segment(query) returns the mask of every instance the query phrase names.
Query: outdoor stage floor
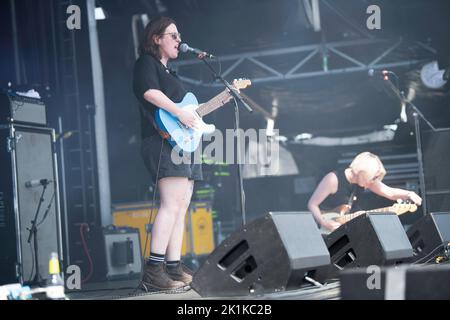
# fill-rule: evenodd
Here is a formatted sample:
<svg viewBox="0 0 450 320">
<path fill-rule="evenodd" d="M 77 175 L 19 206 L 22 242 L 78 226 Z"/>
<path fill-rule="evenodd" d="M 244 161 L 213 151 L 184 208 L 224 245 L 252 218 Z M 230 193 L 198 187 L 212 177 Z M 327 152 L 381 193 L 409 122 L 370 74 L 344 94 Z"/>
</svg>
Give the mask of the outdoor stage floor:
<svg viewBox="0 0 450 320">
<path fill-rule="evenodd" d="M 340 299 L 339 283 L 337 282 L 325 285 L 322 287 L 311 287 L 268 294 L 260 295 L 256 295 L 225 297 L 202 297 L 192 289 L 187 291 L 174 293 L 172 292 L 158 292 L 146 293 L 139 289 L 136 289 L 140 280 L 129 280 L 127 281 L 111 281 L 86 285 L 83 290 L 68 292 L 67 295 L 69 299 L 74 300 L 336 300 Z"/>
<path fill-rule="evenodd" d="M 273 293 L 229 296 L 222 295 L 202 297 L 193 289 L 187 290 L 160 292 L 145 292 L 139 289 L 140 279 L 107 281 L 83 285 L 81 290 L 66 292 L 67 297 L 72 300 L 186 300 L 200 301 L 205 300 L 227 300 L 240 301 L 263 300 L 341 300 L 341 282 L 336 278 L 323 285 L 318 284 L 291 290 Z M 389 285 L 385 282 L 383 290 L 395 288 L 405 288 L 405 278 L 398 277 L 399 269 L 412 271 L 417 276 L 410 278 L 415 280 L 416 287 L 412 286 L 416 291 L 409 291 L 410 297 L 421 297 L 418 299 L 449 299 L 450 291 L 447 285 L 450 274 L 450 260 L 439 264 L 421 265 L 404 265 L 398 268 L 390 269 L 391 271 L 395 270 L 396 276 L 391 273 Z M 361 283 L 365 284 L 367 279 L 354 277 L 354 271 L 360 272 L 361 270 L 348 269 L 353 274 L 350 283 L 348 277 L 342 279 L 342 290 L 348 294 L 348 288 L 358 293 L 352 297 L 364 299 L 361 294 Z M 420 292 L 417 286 L 419 282 Z M 378 299 L 372 295 L 372 299 Z"/>
</svg>

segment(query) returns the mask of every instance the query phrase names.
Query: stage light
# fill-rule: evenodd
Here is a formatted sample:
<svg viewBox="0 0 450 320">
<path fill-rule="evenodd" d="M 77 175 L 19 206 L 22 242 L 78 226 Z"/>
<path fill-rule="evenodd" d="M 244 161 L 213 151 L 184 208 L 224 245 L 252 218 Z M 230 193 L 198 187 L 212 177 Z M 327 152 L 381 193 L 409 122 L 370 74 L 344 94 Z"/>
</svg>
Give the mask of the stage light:
<svg viewBox="0 0 450 320">
<path fill-rule="evenodd" d="M 102 7 L 96 7 L 95 10 L 95 19 L 98 20 L 104 20 L 106 19 L 106 15 L 105 12 Z"/>
<path fill-rule="evenodd" d="M 424 85 L 429 88 L 434 89 L 439 89 L 443 87 L 447 83 L 449 76 L 450 68 L 440 70 L 438 64 L 436 60 L 426 64 L 422 67 L 420 75 L 421 75 L 421 79 Z"/>
</svg>

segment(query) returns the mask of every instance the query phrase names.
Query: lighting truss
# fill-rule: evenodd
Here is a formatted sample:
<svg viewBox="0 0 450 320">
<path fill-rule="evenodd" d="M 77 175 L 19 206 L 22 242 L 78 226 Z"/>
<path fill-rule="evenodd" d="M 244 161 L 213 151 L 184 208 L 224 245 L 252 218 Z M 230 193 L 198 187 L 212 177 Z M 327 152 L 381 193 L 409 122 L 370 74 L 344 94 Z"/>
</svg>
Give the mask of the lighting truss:
<svg viewBox="0 0 450 320">
<path fill-rule="evenodd" d="M 253 83 L 271 83 L 289 80 L 355 72 L 362 72 L 371 69 L 381 69 L 401 67 L 409 67 L 429 60 L 436 52 L 432 47 L 420 42 L 407 42 L 401 39 L 394 40 L 372 39 L 360 39 L 358 40 L 342 41 L 267 50 L 256 51 L 230 55 L 220 56 L 220 63 L 225 66 L 222 71 L 222 76 L 230 78 L 246 71 L 252 74 L 249 78 Z M 202 68 L 197 67 L 203 62 L 197 59 L 175 61 L 172 66 L 184 82 L 198 86 L 211 87 L 219 87 L 221 83 L 213 82 L 203 74 Z M 285 56 L 290 58 L 289 62 L 295 61 L 290 66 L 281 68 L 277 66 L 277 62 L 282 61 Z M 375 56 L 368 59 L 367 52 L 378 52 Z M 333 61 L 340 60 L 339 64 L 333 65 Z"/>
</svg>

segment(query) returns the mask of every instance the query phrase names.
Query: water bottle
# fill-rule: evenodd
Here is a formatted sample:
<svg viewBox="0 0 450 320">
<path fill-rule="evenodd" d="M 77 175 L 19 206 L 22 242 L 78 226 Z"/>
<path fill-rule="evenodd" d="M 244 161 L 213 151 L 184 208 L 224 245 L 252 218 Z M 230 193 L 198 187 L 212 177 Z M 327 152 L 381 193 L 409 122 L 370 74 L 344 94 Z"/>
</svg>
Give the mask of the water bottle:
<svg viewBox="0 0 450 320">
<path fill-rule="evenodd" d="M 58 299 L 65 299 L 64 286 L 64 282 L 60 274 L 60 270 L 59 263 L 58 254 L 53 252 L 50 256 L 49 263 L 49 277 L 47 281 L 46 294 L 49 299 L 57 300 Z"/>
</svg>

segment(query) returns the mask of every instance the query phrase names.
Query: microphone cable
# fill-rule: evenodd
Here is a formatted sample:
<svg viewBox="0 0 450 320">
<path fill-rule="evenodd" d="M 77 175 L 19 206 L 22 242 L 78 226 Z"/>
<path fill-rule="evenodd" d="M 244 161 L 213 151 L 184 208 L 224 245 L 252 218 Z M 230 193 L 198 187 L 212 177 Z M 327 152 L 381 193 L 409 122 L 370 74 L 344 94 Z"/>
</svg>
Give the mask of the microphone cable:
<svg viewBox="0 0 450 320">
<path fill-rule="evenodd" d="M 147 230 L 147 226 L 150 226 L 154 216 L 155 210 L 156 205 L 155 205 L 158 183 L 162 153 L 165 139 L 161 136 L 161 145 L 158 163 L 155 181 L 154 186 L 152 202 L 152 206 L 148 221 L 148 223 L 145 227 L 146 236 L 144 248 L 141 259 L 141 271 L 142 275 L 141 276 L 141 280 L 138 285 L 132 294 L 133 296 L 141 286 L 143 282 L 144 273 L 145 267 L 145 258 L 148 242 L 150 230 Z"/>
<path fill-rule="evenodd" d="M 48 205 L 43 217 L 39 223 L 37 224 L 37 228 L 38 227 L 44 223 L 46 218 L 47 218 L 49 212 L 51 208 L 53 203 L 53 199 L 55 198 L 55 191 L 56 193 L 55 189 Z"/>
</svg>

